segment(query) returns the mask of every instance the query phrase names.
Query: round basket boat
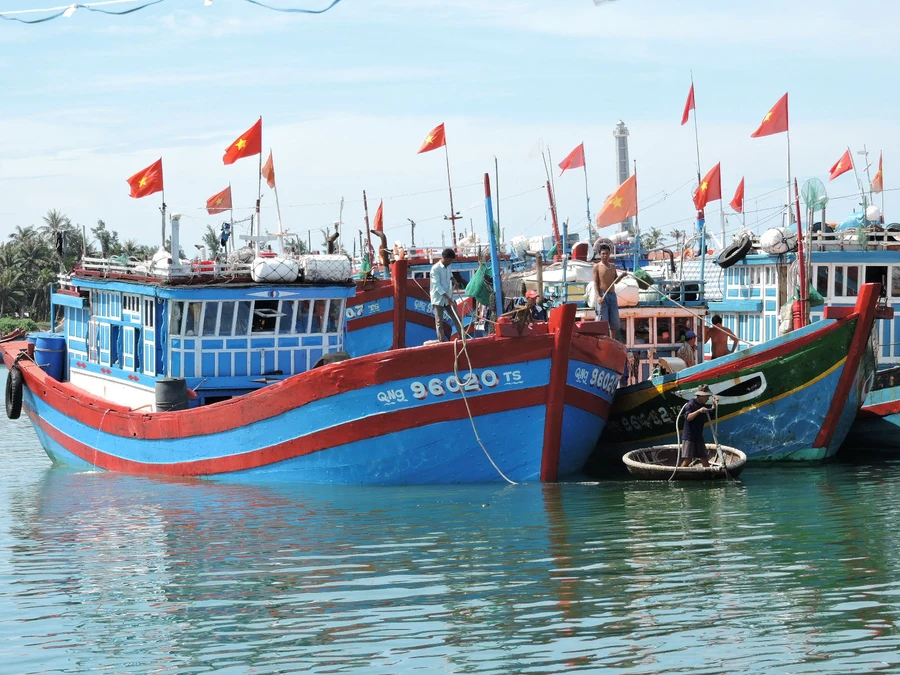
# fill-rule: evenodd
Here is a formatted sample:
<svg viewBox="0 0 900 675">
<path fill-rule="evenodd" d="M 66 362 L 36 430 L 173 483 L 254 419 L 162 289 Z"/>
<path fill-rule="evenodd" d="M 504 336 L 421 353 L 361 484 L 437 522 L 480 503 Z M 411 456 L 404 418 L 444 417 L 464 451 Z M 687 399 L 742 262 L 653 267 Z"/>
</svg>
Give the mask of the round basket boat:
<svg viewBox="0 0 900 675">
<path fill-rule="evenodd" d="M 723 445 L 719 446 L 725 459 L 725 467 L 718 462 L 716 444 L 708 443 L 706 447 L 711 466 L 705 467 L 698 463 L 693 466 L 676 468 L 679 446 L 674 444 L 655 446 L 629 452 L 623 456 L 623 461 L 631 474 L 641 479 L 648 480 L 710 480 L 732 478 L 737 478 L 746 463 L 746 455 L 738 449 Z"/>
</svg>

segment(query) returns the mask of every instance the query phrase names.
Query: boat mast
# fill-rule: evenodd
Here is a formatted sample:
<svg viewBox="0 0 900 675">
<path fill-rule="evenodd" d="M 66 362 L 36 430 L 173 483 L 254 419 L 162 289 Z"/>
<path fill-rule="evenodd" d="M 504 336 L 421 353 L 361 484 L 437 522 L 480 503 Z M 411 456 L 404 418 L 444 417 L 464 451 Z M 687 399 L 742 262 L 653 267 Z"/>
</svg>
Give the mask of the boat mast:
<svg viewBox="0 0 900 675">
<path fill-rule="evenodd" d="M 502 296 L 502 284 L 501 280 L 498 250 L 497 232 L 493 219 L 493 210 L 491 196 L 490 178 L 488 173 L 484 173 L 485 207 L 489 238 L 490 251 L 492 270 L 492 278 L 494 289 L 496 315 L 498 319 L 502 314 L 503 301 Z"/>
</svg>

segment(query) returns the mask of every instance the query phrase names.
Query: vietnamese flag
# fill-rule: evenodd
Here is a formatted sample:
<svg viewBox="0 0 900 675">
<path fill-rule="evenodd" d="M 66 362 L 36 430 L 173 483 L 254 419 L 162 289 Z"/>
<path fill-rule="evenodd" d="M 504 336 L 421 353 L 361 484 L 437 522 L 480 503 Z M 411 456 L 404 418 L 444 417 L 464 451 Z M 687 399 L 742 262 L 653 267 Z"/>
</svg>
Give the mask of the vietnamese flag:
<svg viewBox="0 0 900 675">
<path fill-rule="evenodd" d="M 433 150 L 446 145 L 444 123 L 441 123 L 430 132 L 416 154 L 419 154 Z"/>
<path fill-rule="evenodd" d="M 721 186 L 720 163 L 717 163 L 704 177 L 699 186 L 695 191 L 693 197 L 695 206 L 698 211 L 704 209 L 708 202 L 721 199 Z"/>
<path fill-rule="evenodd" d="M 382 200 L 375 214 L 373 223 L 374 231 L 379 232 L 384 232 L 383 215 L 383 200 Z"/>
<path fill-rule="evenodd" d="M 765 116 L 759 127 L 751 136 L 751 138 L 761 137 L 771 135 L 788 131 L 789 127 L 788 118 L 788 94 L 786 93 Z"/>
<path fill-rule="evenodd" d="M 847 149 L 838 161 L 838 162 L 833 165 L 830 170 L 830 180 L 834 180 L 835 178 L 852 169 L 853 169 L 852 157 L 849 149 Z"/>
<path fill-rule="evenodd" d="M 583 142 L 578 146 L 558 165 L 561 169 L 560 177 L 567 169 L 585 167 L 584 146 Z"/>
<path fill-rule="evenodd" d="M 637 204 L 636 173 L 618 187 L 616 191 L 607 198 L 596 218 L 597 227 L 601 228 L 623 222 L 628 218 L 637 215 Z"/>
<path fill-rule="evenodd" d="M 163 191 L 163 177 L 162 158 L 130 177 L 127 181 L 131 189 L 129 194 L 133 198 L 141 198 L 157 192 Z"/>
<path fill-rule="evenodd" d="M 876 193 L 881 193 L 883 190 L 883 169 L 882 162 L 883 158 L 882 153 L 880 153 L 879 160 L 879 164 L 878 171 L 875 176 L 872 182 L 872 191 Z"/>
<path fill-rule="evenodd" d="M 273 154 L 270 149 L 270 154 L 267 160 L 261 170 L 261 175 L 266 181 L 270 188 L 275 189 L 275 176 L 273 158 Z"/>
<path fill-rule="evenodd" d="M 262 122 L 261 116 L 258 121 L 246 132 L 237 139 L 227 148 L 223 157 L 224 164 L 228 165 L 233 164 L 236 160 L 254 155 L 261 154 Z"/>
<path fill-rule="evenodd" d="M 691 110 L 695 110 L 695 102 L 694 85 L 692 82 L 690 89 L 683 113 L 681 124 L 684 125 L 688 122 Z"/>
<path fill-rule="evenodd" d="M 214 195 L 207 200 L 206 204 L 207 212 L 212 215 L 223 212 L 232 208 L 232 199 L 231 186 L 229 185 L 226 189 Z"/>
<path fill-rule="evenodd" d="M 743 209 L 744 193 L 744 186 L 745 188 L 744 178 L 742 177 L 730 205 L 735 212 L 742 213 Z"/>
</svg>

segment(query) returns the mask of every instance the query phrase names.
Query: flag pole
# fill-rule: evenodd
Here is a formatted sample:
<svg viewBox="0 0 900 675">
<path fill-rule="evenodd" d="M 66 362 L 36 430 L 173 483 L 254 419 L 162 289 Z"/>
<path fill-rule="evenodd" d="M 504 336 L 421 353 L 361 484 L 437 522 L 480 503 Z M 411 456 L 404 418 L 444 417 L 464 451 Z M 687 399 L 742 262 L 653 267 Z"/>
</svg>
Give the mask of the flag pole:
<svg viewBox="0 0 900 675">
<path fill-rule="evenodd" d="M 261 189 L 262 175 L 262 168 L 263 164 L 262 157 L 262 116 L 260 116 L 260 146 L 259 161 L 258 184 L 258 198 L 256 204 L 256 213 L 257 229 L 256 236 L 261 236 L 261 225 L 260 221 L 261 203 L 261 199 L 262 193 Z M 260 249 L 262 242 L 258 242 Z"/>
<path fill-rule="evenodd" d="M 586 206 L 587 222 L 587 241 L 591 242 L 591 222 L 590 201 L 588 187 L 588 179 L 586 167 L 586 158 L 583 146 L 583 140 L 582 142 L 582 148 L 583 168 L 585 183 Z"/>
<path fill-rule="evenodd" d="M 229 193 L 231 196 L 231 203 L 232 205 L 229 210 L 230 230 L 229 237 L 225 244 L 225 254 L 227 259 L 228 253 L 228 244 L 230 240 L 232 251 L 234 250 L 234 243 L 233 238 L 235 235 L 234 227 L 233 206 L 233 195 L 231 189 L 231 185 L 230 181 L 228 185 L 229 189 Z"/>
<path fill-rule="evenodd" d="M 692 70 L 690 72 L 692 93 L 694 91 L 694 98 L 693 117 L 695 132 L 695 144 L 697 164 L 697 174 L 698 190 L 701 183 L 701 165 L 699 145 L 699 138 L 697 114 L 696 99 Z M 701 235 L 701 242 L 702 246 L 697 253 L 705 254 L 705 215 L 702 209 L 697 213 L 697 227 L 698 231 Z M 701 268 L 704 266 L 701 261 Z"/>
<path fill-rule="evenodd" d="M 450 173 L 449 156 L 447 144 L 445 136 L 444 149 L 445 147 L 445 156 L 448 184 L 448 188 L 450 204 L 450 214 L 449 218 L 451 225 L 451 233 L 452 245 L 455 250 L 457 242 L 455 223 L 457 217 L 454 209 L 452 191 L 452 186 Z"/>
<path fill-rule="evenodd" d="M 369 256 L 369 260 L 370 270 L 374 268 L 374 252 L 371 241 L 371 236 L 367 203 L 366 191 L 364 189 L 363 192 L 364 218 L 366 229 L 367 253 Z"/>
<path fill-rule="evenodd" d="M 865 191 L 857 169 L 856 163 L 853 159 L 851 150 L 848 144 L 847 149 L 848 155 L 850 158 L 859 190 L 860 190 L 861 204 L 863 208 L 863 216 L 865 219 L 865 210 L 868 204 L 865 195 Z M 864 155 L 867 164 L 867 155 Z"/>
<path fill-rule="evenodd" d="M 285 251 L 284 246 L 284 235 L 280 210 L 280 206 L 277 187 L 277 181 L 272 181 L 275 183 L 273 188 L 276 204 L 276 211 L 278 230 L 279 246 L 280 244 L 281 254 L 283 255 Z M 270 147 L 270 156 L 273 156 L 273 151 Z M 262 175 L 262 171 L 260 171 L 260 182 Z M 274 158 L 273 160 L 273 173 L 274 171 Z M 262 156 L 260 152 L 260 160 Z"/>
<path fill-rule="evenodd" d="M 787 148 L 787 208 L 788 219 L 787 220 L 787 225 L 790 226 L 793 215 L 791 208 L 792 203 L 791 188 L 791 163 L 790 140 L 789 124 L 786 130 Z"/>
<path fill-rule="evenodd" d="M 641 247 L 638 211 L 637 174 L 637 169 L 636 158 L 633 162 L 633 171 L 635 179 L 635 194 L 634 198 L 635 202 L 634 233 L 635 240 L 634 253 L 634 259 L 633 263 L 634 271 L 636 272 L 639 265 L 639 258 Z"/>
<path fill-rule="evenodd" d="M 166 207 L 164 193 L 164 188 L 161 192 L 161 216 L 162 214 L 161 223 L 161 247 L 165 250 L 166 228 Z M 177 264 L 177 258 L 173 257 L 173 263 Z"/>
</svg>

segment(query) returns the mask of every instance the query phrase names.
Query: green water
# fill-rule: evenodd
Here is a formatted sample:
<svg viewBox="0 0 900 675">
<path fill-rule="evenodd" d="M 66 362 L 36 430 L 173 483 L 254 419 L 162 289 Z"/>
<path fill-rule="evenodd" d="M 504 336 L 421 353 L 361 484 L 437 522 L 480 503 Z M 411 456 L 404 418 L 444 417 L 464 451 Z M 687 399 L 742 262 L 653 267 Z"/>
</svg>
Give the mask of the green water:
<svg viewBox="0 0 900 675">
<path fill-rule="evenodd" d="M 1 419 L 0 430 L 0 672 L 5 673 L 550 673 L 839 673 L 900 672 L 900 534 L 900 462 L 880 459 L 806 467 L 749 468 L 738 485 L 678 485 L 639 483 L 620 476 L 597 484 L 384 488 L 235 485 L 170 481 L 52 469 L 26 420 Z"/>
</svg>

